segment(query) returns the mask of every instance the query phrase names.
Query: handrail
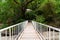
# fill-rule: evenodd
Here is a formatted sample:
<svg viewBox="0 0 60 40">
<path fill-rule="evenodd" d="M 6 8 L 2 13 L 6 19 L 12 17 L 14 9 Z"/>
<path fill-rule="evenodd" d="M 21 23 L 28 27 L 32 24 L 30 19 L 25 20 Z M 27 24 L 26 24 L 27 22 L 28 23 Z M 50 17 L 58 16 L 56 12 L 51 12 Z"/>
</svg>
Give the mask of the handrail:
<svg viewBox="0 0 60 40">
<path fill-rule="evenodd" d="M 0 30 L 0 32 L 1 32 L 5 30 L 7 30 L 20 24 L 22 23 L 18 23 L 18 24 L 13 25 Z"/>
<path fill-rule="evenodd" d="M 42 34 L 42 39 L 49 40 L 53 40 L 51 39 L 56 40 L 60 40 L 60 29 L 59 28 L 55 28 L 55 27 L 44 24 L 38 22 L 32 21 L 33 24 L 35 29 L 36 29 L 37 33 L 38 31 L 41 36 Z M 56 34 L 57 37 L 55 37 Z"/>
<path fill-rule="evenodd" d="M 38 31 L 36 27 L 37 27 L 36 24 L 36 22 L 34 21 L 32 21 L 33 26 L 38 33 L 40 34 L 41 40 L 45 40 L 44 35 L 43 37 L 39 31 Z"/>
<path fill-rule="evenodd" d="M 45 26 L 55 30 L 60 31 L 60 29 L 58 28 L 52 27 L 54 26 L 50 26 L 46 24 L 44 24 L 37 22 L 38 23 Z"/>
<path fill-rule="evenodd" d="M 2 35 L 4 34 L 5 36 L 4 36 L 6 40 L 7 40 L 8 37 L 7 36 L 9 34 L 10 40 L 16 40 L 16 37 L 18 37 L 21 31 L 25 28 L 28 22 L 28 21 L 24 21 L 24 22 L 19 23 L 0 30 L 0 40 L 2 40 Z M 15 36 L 15 39 L 14 36 Z M 10 30 L 8 31 L 8 30 Z M 4 33 L 2 34 L 2 33 Z M 16 36 L 15 35 L 16 35 Z"/>
</svg>

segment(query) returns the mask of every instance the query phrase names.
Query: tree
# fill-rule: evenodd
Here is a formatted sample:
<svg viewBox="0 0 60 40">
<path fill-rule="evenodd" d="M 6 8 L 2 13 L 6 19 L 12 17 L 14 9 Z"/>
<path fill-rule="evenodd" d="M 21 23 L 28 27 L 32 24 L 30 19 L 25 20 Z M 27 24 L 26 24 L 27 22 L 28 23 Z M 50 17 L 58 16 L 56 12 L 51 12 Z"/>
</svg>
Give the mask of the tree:
<svg viewBox="0 0 60 40">
<path fill-rule="evenodd" d="M 28 4 L 32 2 L 34 0 L 20 0 L 20 2 L 16 2 L 18 1 L 16 0 L 13 1 L 18 5 L 19 5 L 20 12 L 20 16 L 22 16 L 24 19 L 25 16 L 25 14 Z M 15 14 L 18 15 L 19 15 L 19 14 Z M 23 17 L 23 16 L 24 16 L 24 17 Z"/>
</svg>

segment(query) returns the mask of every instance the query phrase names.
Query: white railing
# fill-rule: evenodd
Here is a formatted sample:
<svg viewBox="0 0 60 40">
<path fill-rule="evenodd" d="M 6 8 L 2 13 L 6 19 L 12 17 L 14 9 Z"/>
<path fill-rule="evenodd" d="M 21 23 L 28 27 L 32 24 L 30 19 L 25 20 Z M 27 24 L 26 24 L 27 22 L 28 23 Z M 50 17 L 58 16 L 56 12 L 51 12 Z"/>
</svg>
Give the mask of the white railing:
<svg viewBox="0 0 60 40">
<path fill-rule="evenodd" d="M 0 30 L 0 40 L 18 40 L 18 36 L 19 37 L 21 33 L 24 29 L 26 26 L 28 22 L 29 21 L 25 21 L 20 23 L 19 23 L 8 27 Z"/>
<path fill-rule="evenodd" d="M 60 40 L 60 29 L 58 28 L 57 28 L 47 25 L 40 23 L 33 21 L 32 22 L 34 27 L 38 32 L 42 38 L 44 40 Z"/>
</svg>

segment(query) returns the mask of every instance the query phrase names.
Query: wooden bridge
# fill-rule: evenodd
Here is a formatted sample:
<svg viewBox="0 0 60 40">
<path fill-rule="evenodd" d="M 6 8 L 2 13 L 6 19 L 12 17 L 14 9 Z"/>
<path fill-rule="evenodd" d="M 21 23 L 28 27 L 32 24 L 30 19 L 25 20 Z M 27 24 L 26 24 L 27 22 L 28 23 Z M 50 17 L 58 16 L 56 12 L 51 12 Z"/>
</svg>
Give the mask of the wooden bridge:
<svg viewBox="0 0 60 40">
<path fill-rule="evenodd" d="M 0 40 L 60 40 L 60 29 L 52 27 L 52 26 L 47 25 L 33 21 L 31 22 L 26 21 L 19 23 L 12 26 L 10 26 L 6 28 L 0 30 Z M 56 37 L 55 38 L 55 36 L 56 36 Z"/>
</svg>

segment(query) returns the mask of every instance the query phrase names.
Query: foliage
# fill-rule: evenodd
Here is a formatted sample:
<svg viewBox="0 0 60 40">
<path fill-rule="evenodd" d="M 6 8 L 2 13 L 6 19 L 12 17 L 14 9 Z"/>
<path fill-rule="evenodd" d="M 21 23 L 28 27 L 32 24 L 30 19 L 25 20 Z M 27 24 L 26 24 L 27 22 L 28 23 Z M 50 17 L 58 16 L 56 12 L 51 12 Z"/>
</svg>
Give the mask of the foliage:
<svg viewBox="0 0 60 40">
<path fill-rule="evenodd" d="M 39 22 L 46 23 L 53 26 L 59 27 L 60 25 L 60 0 L 0 0 L 0 25 L 1 23 L 3 27 L 0 28 L 4 28 L 4 27 L 12 25 L 20 22 L 26 20 L 34 20 Z M 27 12 L 27 9 L 33 10 L 28 12 Z"/>
<path fill-rule="evenodd" d="M 36 21 L 39 22 L 43 23 L 45 20 L 46 19 L 42 16 L 36 16 Z"/>
<path fill-rule="evenodd" d="M 31 12 L 26 12 L 26 20 L 34 20 L 36 17 L 34 11 L 29 11 Z"/>
</svg>

